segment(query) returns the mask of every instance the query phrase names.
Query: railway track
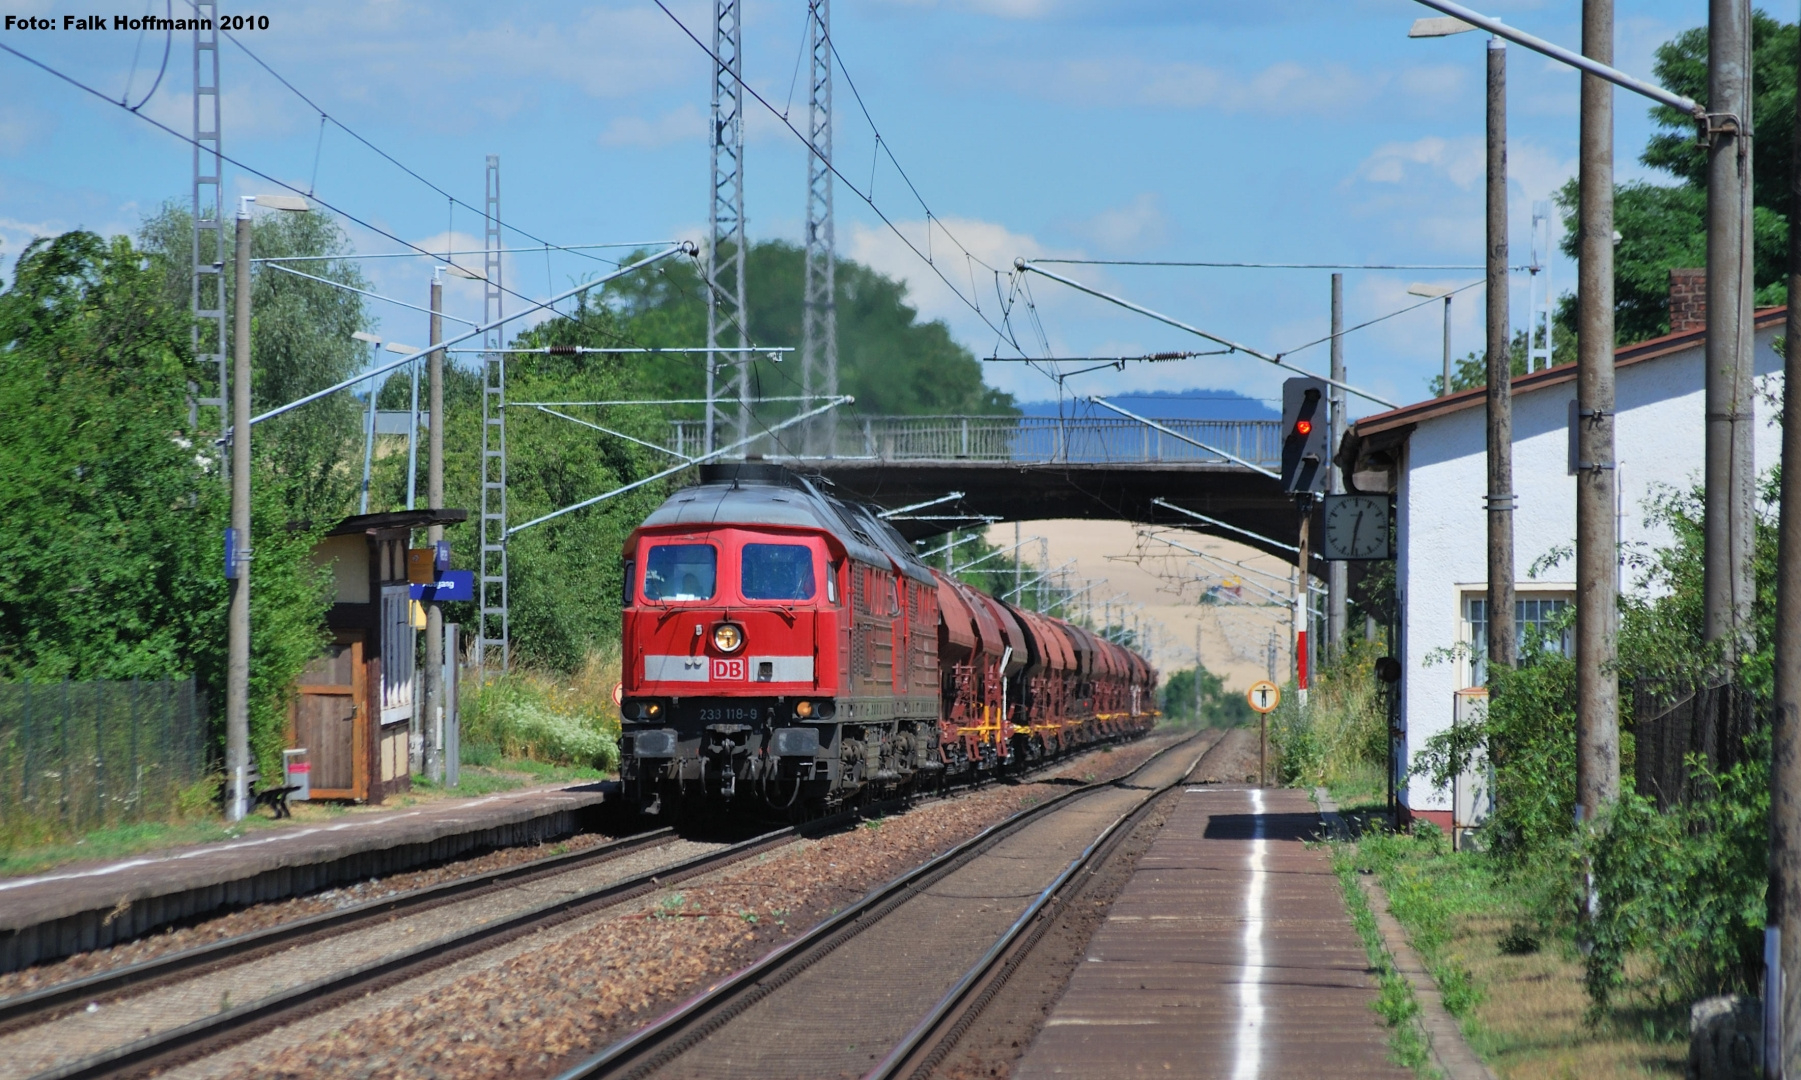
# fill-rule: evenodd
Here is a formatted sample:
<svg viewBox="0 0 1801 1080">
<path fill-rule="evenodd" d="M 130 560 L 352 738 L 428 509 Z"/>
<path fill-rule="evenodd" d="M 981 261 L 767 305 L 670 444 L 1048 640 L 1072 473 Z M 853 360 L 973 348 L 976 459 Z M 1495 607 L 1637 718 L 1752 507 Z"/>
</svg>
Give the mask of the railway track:
<svg viewBox="0 0 1801 1080">
<path fill-rule="evenodd" d="M 928 1075 L 1033 945 L 1071 883 L 1110 852 L 1160 795 L 1183 783 L 1222 735 L 1211 731 L 1161 751 L 1123 779 L 1078 787 L 1019 813 L 887 884 L 747 968 L 719 982 L 639 1031 L 560 1075 L 559 1080 L 596 1078 L 794 1076 L 910 1077 Z"/>
<path fill-rule="evenodd" d="M 651 830 L 579 852 L 557 855 L 367 902 L 90 976 L 0 1001 L 0 1076 L 48 1080 L 135 1076 L 196 1060 L 309 1016 L 422 976 L 521 938 L 779 847 L 857 817 L 848 812 L 726 844 L 708 845 L 682 839 L 670 828 Z"/>
<path fill-rule="evenodd" d="M 511 941 L 791 842 L 801 834 L 787 827 L 733 844 L 696 844 L 662 828 L 581 852 L 548 858 L 375 901 L 66 983 L 0 1003 L 0 1074 L 50 1080 L 133 1075 L 202 1057 L 287 1023 L 411 979 Z M 619 873 L 625 862 L 650 864 Z M 309 967 L 326 973 L 308 979 Z"/>
</svg>

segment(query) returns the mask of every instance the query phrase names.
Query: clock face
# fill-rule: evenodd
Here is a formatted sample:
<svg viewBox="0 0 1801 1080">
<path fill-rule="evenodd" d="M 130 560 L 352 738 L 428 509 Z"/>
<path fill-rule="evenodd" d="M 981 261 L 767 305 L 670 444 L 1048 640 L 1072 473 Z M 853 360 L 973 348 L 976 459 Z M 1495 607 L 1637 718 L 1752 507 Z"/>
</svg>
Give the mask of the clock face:
<svg viewBox="0 0 1801 1080">
<path fill-rule="evenodd" d="M 1390 510 L 1388 497 L 1365 495 L 1326 496 L 1323 507 L 1324 531 L 1322 554 L 1329 560 L 1359 560 L 1386 559 L 1391 557 L 1389 533 Z"/>
</svg>

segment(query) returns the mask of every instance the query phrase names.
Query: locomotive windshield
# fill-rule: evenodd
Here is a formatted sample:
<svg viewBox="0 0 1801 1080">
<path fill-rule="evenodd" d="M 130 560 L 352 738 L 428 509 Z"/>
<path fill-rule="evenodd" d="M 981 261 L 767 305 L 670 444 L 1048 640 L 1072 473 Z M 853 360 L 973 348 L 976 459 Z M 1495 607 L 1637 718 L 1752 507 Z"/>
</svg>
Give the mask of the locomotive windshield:
<svg viewBox="0 0 1801 1080">
<path fill-rule="evenodd" d="M 816 592 L 812 550 L 804 545 L 751 543 L 744 546 L 742 558 L 741 589 L 745 599 L 768 600 L 811 600 Z"/>
<path fill-rule="evenodd" d="M 643 589 L 648 600 L 690 601 L 711 599 L 715 595 L 717 572 L 717 550 L 710 544 L 669 544 L 651 546 L 646 560 Z"/>
</svg>

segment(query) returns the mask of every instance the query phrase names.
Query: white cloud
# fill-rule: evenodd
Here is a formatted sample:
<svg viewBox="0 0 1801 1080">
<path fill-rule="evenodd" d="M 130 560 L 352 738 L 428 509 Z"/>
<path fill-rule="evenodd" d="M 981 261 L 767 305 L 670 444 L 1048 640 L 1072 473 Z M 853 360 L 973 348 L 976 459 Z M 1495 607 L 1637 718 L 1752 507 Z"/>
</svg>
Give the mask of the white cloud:
<svg viewBox="0 0 1801 1080">
<path fill-rule="evenodd" d="M 1145 192 L 1138 195 L 1125 205 L 1106 209 L 1071 228 L 1073 232 L 1089 240 L 1104 252 L 1117 253 L 1155 244 L 1166 238 L 1171 226 L 1156 193 Z"/>
<path fill-rule="evenodd" d="M 1052 0 L 950 0 L 942 3 L 938 0 L 887 0 L 892 6 L 922 8 L 941 8 L 957 11 L 963 11 L 1018 20 L 1040 19 L 1055 14 L 1067 6 Z"/>
<path fill-rule="evenodd" d="M 1484 140 L 1471 136 L 1452 138 L 1429 136 L 1410 142 L 1392 142 L 1381 145 L 1359 165 L 1356 175 L 1367 182 L 1398 185 L 1412 182 L 1420 170 L 1441 175 L 1463 190 L 1470 190 L 1485 177 L 1486 169 L 1486 152 Z"/>
<path fill-rule="evenodd" d="M 651 119 L 635 116 L 623 116 L 615 118 L 600 135 L 599 140 L 602 146 L 617 147 L 626 146 L 657 149 L 677 142 L 707 139 L 708 121 L 699 108 L 691 104 L 684 105 Z"/>
</svg>

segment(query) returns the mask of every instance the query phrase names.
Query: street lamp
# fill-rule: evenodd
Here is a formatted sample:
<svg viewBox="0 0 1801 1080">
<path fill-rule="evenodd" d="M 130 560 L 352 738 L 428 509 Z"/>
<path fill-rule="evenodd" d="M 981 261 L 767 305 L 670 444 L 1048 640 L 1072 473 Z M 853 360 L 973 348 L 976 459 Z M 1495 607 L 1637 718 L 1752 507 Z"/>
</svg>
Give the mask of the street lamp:
<svg viewBox="0 0 1801 1080">
<path fill-rule="evenodd" d="M 1440 396 L 1448 395 L 1452 391 L 1451 306 L 1454 290 L 1417 283 L 1410 286 L 1407 291 L 1409 295 L 1430 298 L 1442 298 L 1444 302 L 1443 315 L 1443 383 Z"/>
<path fill-rule="evenodd" d="M 251 205 L 283 211 L 304 212 L 311 208 L 305 199 L 294 195 L 242 195 L 236 221 L 234 355 L 231 383 L 232 425 L 227 434 L 231 452 L 230 523 L 225 539 L 225 569 L 228 582 L 228 665 L 226 685 L 226 760 L 229 788 L 225 814 L 230 822 L 240 821 L 248 811 L 249 736 L 248 693 L 250 654 L 250 574 L 251 542 L 250 476 L 251 460 Z"/>
</svg>

